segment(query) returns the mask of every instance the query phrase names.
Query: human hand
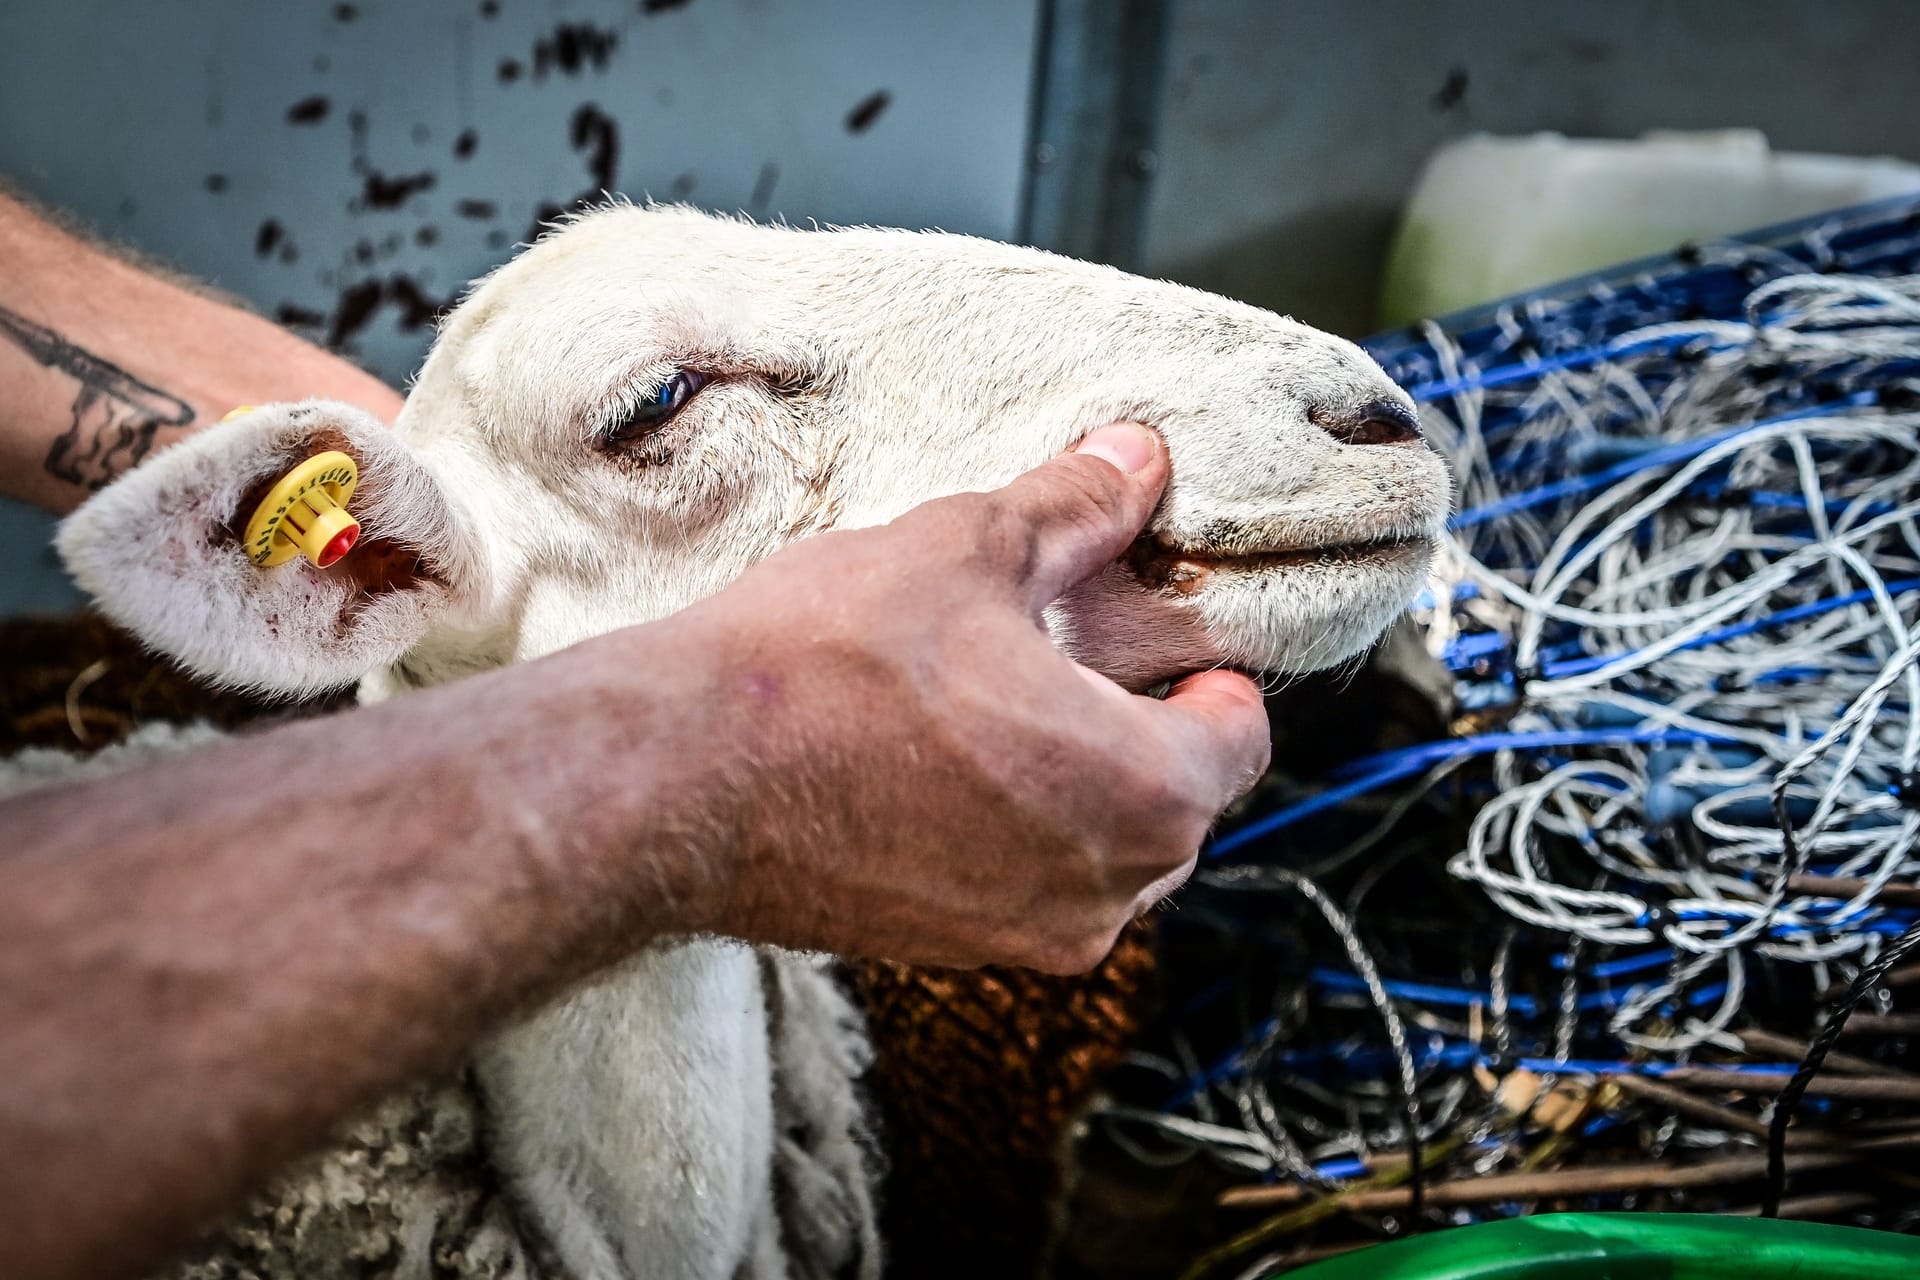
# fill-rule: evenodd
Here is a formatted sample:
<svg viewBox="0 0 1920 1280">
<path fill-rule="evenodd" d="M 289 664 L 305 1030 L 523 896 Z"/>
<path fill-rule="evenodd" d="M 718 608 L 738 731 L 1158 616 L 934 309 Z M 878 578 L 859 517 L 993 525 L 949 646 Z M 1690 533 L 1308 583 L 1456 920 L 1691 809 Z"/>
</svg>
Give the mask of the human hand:
<svg viewBox="0 0 1920 1280">
<path fill-rule="evenodd" d="M 701 751 L 718 754 L 732 783 L 711 823 L 732 847 L 715 849 L 704 923 L 718 932 L 797 947 L 942 965 L 1012 963 L 1057 972 L 1086 970 L 1103 959 L 1122 925 L 1185 881 L 1210 822 L 1264 770 L 1270 741 L 1259 690 L 1244 674 L 1218 670 L 1186 678 L 1163 702 L 1135 695 L 1062 655 L 1048 639 L 1041 613 L 1053 600 L 1121 555 L 1148 519 L 1169 474 L 1165 446 L 1146 428 L 1123 424 L 1093 433 L 1077 448 L 996 491 L 932 501 L 885 527 L 817 536 L 769 558 L 725 591 L 670 621 L 691 661 L 721 668 L 698 722 Z"/>
</svg>

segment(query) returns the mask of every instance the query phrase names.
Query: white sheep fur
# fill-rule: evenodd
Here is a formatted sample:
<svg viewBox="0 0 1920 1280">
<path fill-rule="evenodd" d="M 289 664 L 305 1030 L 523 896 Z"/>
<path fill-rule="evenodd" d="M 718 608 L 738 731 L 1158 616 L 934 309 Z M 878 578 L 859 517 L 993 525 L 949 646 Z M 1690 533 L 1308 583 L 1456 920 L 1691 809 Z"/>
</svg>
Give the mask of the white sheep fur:
<svg viewBox="0 0 1920 1280">
<path fill-rule="evenodd" d="M 1053 637 L 1072 656 L 1134 689 L 1221 663 L 1280 673 L 1321 668 L 1363 651 L 1417 590 L 1449 498 L 1445 469 L 1420 443 L 1351 444 L 1316 423 L 1411 403 L 1357 347 L 1301 324 L 1190 289 L 973 238 L 869 229 L 805 232 L 663 208 L 615 206 L 577 218 L 483 281 L 449 318 L 392 430 L 344 404 L 270 405 L 172 448 L 100 493 L 62 527 L 60 550 L 107 614 L 202 675 L 262 689 L 305 693 L 358 680 L 363 699 L 380 699 L 664 616 L 716 591 L 780 546 L 816 530 L 877 525 L 932 497 L 998 486 L 1115 418 L 1149 422 L 1166 438 L 1174 478 L 1149 530 L 1158 550 L 1112 567 L 1049 612 Z M 474 1058 L 495 1161 L 561 1267 L 577 1278 L 877 1275 L 872 1169 L 854 1084 L 866 1055 L 856 1018 L 817 961 L 715 939 L 658 947 L 481 1045 Z M 360 461 L 365 542 L 419 554 L 418 577 L 371 583 L 352 554 L 337 569 L 255 568 L 236 546 L 244 496 L 320 446 L 344 447 Z M 637 447 L 607 448 L 602 434 L 682 367 L 714 379 Z M 784 1150 L 797 1115 L 805 1150 Z M 1310 549 L 1376 543 L 1367 554 Z"/>
</svg>

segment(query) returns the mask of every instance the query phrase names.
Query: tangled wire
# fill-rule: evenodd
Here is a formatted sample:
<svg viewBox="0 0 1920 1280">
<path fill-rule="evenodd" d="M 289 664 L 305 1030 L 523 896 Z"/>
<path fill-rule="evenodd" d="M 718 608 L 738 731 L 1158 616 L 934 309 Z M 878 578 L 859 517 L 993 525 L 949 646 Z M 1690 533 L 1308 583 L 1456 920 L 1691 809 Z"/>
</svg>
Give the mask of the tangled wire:
<svg viewBox="0 0 1920 1280">
<path fill-rule="evenodd" d="M 1546 376 L 1524 392 L 1538 408 L 1492 443 L 1484 430 L 1486 392 L 1463 391 L 1432 415 L 1466 492 L 1485 496 L 1456 522 L 1426 615 L 1430 648 L 1439 655 L 1469 636 L 1509 654 L 1517 698 L 1506 732 L 1585 751 L 1557 760 L 1515 744 L 1494 754 L 1497 794 L 1480 809 L 1451 871 L 1477 884 L 1516 921 L 1606 946 L 1664 944 L 1673 955 L 1665 975 L 1620 1002 L 1609 1025 L 1629 1045 L 1672 1055 L 1723 1033 L 1741 1008 L 1748 953 L 1814 965 L 1874 954 L 1909 922 L 1877 901 L 1887 883 L 1911 873 L 1920 812 L 1908 795 L 1920 750 L 1920 649 L 1914 634 L 1920 577 L 1920 419 L 1896 370 L 1920 367 L 1920 279 L 1789 275 L 1753 290 L 1742 323 L 1665 324 L 1627 335 L 1610 361 Z M 1663 1005 L 1709 983 L 1722 992 L 1709 1011 L 1648 1029 Z M 1600 455 L 1618 460 L 1571 483 L 1553 470 Z"/>
<path fill-rule="evenodd" d="M 1479 320 L 1382 344 L 1382 362 L 1421 400 L 1427 436 L 1452 465 L 1459 506 L 1415 622 L 1426 651 L 1453 676 L 1453 735 L 1347 762 L 1214 841 L 1202 908 L 1273 969 L 1263 984 L 1225 979 L 1244 1013 L 1224 1053 L 1205 1053 L 1207 990 L 1176 1012 L 1164 1052 L 1141 1054 L 1136 1067 L 1163 1090 L 1159 1106 L 1117 1101 L 1100 1118 L 1112 1140 L 1143 1164 L 1178 1162 L 1199 1154 L 1270 1184 L 1244 1198 L 1295 1207 L 1203 1256 L 1194 1275 L 1246 1260 L 1367 1194 L 1421 1225 L 1432 1170 L 1470 1177 L 1539 1169 L 1613 1129 L 1635 1128 L 1632 1149 L 1651 1156 L 1768 1143 L 1768 1213 L 1780 1204 L 1785 1125 L 1846 1018 L 1920 937 L 1920 861 L 1920 274 L 1920 225 L 1912 208 L 1804 228 L 1788 239 L 1688 251 L 1672 266 L 1496 307 Z M 1412 853 L 1451 837 L 1440 853 L 1455 883 L 1479 894 L 1466 935 L 1419 941 L 1419 908 L 1388 918 L 1368 897 Z M 1829 993 L 1841 998 L 1780 1106 L 1762 1117 L 1658 1083 L 1747 1072 L 1780 1091 L 1806 1044 L 1761 1028 Z M 1339 943 L 1328 955 L 1263 934 L 1276 890 L 1297 896 Z"/>
</svg>

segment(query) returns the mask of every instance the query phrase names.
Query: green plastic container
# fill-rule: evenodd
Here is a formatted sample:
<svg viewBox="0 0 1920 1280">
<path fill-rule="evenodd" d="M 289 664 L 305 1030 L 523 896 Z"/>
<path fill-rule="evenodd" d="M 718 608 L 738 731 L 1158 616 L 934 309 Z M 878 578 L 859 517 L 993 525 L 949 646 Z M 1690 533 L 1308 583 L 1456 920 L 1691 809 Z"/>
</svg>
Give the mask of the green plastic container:
<svg viewBox="0 0 1920 1280">
<path fill-rule="evenodd" d="M 1920 1275 L 1920 1238 L 1887 1232 L 1814 1223 L 1688 1214 L 1563 1213 L 1513 1219 L 1434 1233 L 1363 1249 L 1286 1273 L 1286 1280 L 1574 1280 L 1815 1280 L 1911 1280 Z"/>
</svg>

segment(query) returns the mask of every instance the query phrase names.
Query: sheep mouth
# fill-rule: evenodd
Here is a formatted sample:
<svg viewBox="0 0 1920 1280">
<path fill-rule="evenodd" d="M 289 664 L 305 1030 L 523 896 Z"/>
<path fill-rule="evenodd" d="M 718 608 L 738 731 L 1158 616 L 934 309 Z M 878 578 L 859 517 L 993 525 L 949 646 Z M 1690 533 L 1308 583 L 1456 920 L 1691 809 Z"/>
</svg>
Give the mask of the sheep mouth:
<svg viewBox="0 0 1920 1280">
<path fill-rule="evenodd" d="M 1184 595 L 1200 591 L 1215 575 L 1271 575 L 1303 570 L 1358 570 L 1391 568 L 1431 554 L 1432 539 L 1416 536 L 1389 536 L 1379 538 L 1306 547 L 1226 553 L 1174 546 L 1155 537 L 1136 541 L 1127 559 L 1134 572 L 1145 583 Z"/>
</svg>

